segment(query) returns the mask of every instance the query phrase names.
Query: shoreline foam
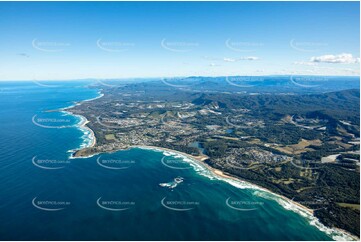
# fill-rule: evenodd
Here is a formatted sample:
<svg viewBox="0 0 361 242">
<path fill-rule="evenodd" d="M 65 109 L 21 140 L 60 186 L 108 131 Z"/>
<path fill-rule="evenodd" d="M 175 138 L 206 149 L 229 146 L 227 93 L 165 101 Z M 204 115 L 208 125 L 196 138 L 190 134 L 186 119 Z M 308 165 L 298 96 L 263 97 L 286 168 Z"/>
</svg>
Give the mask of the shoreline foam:
<svg viewBox="0 0 361 242">
<path fill-rule="evenodd" d="M 89 122 L 86 117 L 83 116 L 78 114 L 75 114 L 67 110 L 77 106 L 78 106 L 85 102 L 87 102 L 95 100 L 104 96 L 104 94 L 99 91 L 97 97 L 77 102 L 74 104 L 70 105 L 70 106 L 59 109 L 59 111 L 78 118 L 81 120 L 76 124 L 74 126 L 77 128 L 83 133 L 82 137 L 83 141 L 80 145 L 80 147 L 73 149 L 68 151 L 68 153 L 71 153 L 70 158 L 70 159 L 74 159 L 73 154 L 76 151 L 86 148 L 90 148 L 95 146 L 96 144 L 96 137 L 94 131 L 87 126 L 86 126 Z M 87 158 L 89 157 L 84 157 Z"/>
<path fill-rule="evenodd" d="M 342 229 L 336 228 L 330 228 L 322 224 L 313 214 L 313 210 L 282 195 L 273 192 L 267 189 L 252 183 L 224 173 L 220 170 L 214 168 L 203 162 L 209 157 L 205 155 L 197 156 L 193 156 L 186 153 L 161 147 L 142 145 L 135 145 L 130 147 L 127 149 L 136 148 L 161 152 L 165 155 L 169 156 L 173 156 L 176 158 L 181 158 L 192 166 L 197 173 L 210 179 L 215 179 L 220 180 L 240 189 L 251 189 L 255 190 L 253 195 L 276 201 L 281 206 L 285 209 L 292 211 L 307 219 L 310 224 L 326 234 L 336 241 L 342 240 L 349 241 L 359 241 L 360 239 L 356 236 Z M 74 152 L 86 148 L 94 147 L 96 144 L 96 139 L 94 131 L 85 125 L 90 122 L 83 116 L 75 114 L 64 110 L 80 105 L 84 102 L 91 101 L 102 97 L 105 95 L 99 92 L 99 96 L 94 98 L 82 101 L 68 107 L 61 109 L 68 114 L 81 117 L 84 121 L 79 123 L 78 127 L 89 131 L 93 138 L 90 146 L 81 147 L 70 151 L 71 153 L 71 159 L 76 158 L 89 158 L 102 153 L 113 153 L 124 150 L 124 149 L 115 150 L 110 152 L 98 152 L 85 157 L 73 157 Z"/>
<path fill-rule="evenodd" d="M 210 179 L 214 179 L 223 181 L 239 189 L 250 189 L 254 190 L 253 195 L 277 202 L 281 206 L 285 209 L 294 212 L 307 219 L 310 225 L 315 227 L 326 234 L 332 239 L 336 241 L 357 241 L 361 240 L 357 236 L 350 233 L 349 232 L 339 228 L 330 228 L 321 223 L 318 218 L 313 215 L 313 210 L 282 195 L 272 192 L 272 191 L 247 181 L 242 180 L 242 179 L 225 174 L 221 171 L 210 166 L 203 161 L 208 158 L 206 155 L 194 156 L 178 151 L 160 147 L 143 145 L 136 145 L 128 147 L 127 149 L 120 149 L 112 151 L 102 152 L 98 152 L 85 157 L 71 157 L 74 158 L 89 158 L 102 153 L 113 153 L 130 149 L 135 148 L 154 151 L 161 152 L 166 156 L 172 156 L 176 158 L 181 158 L 192 166 L 197 173 Z"/>
<path fill-rule="evenodd" d="M 282 195 L 273 192 L 267 189 L 239 178 L 235 177 L 225 174 L 220 170 L 214 168 L 205 163 L 204 160 L 208 158 L 206 155 L 197 156 L 193 156 L 186 153 L 164 148 L 153 146 L 132 146 L 129 148 L 137 148 L 162 152 L 164 155 L 173 156 L 177 158 L 183 158 L 184 161 L 189 162 L 194 162 L 199 166 L 205 169 L 210 172 L 212 176 L 206 175 L 208 174 L 203 174 L 195 169 L 198 174 L 205 176 L 211 179 L 215 179 L 220 180 L 226 182 L 231 185 L 240 189 L 251 189 L 256 190 L 252 193 L 257 196 L 276 201 L 279 205 L 283 207 L 284 209 L 292 211 L 304 217 L 309 221 L 310 225 L 314 226 L 321 231 L 325 233 L 333 239 L 337 241 L 342 240 L 350 241 L 353 240 L 358 241 L 359 238 L 342 229 L 336 228 L 330 228 L 322 224 L 313 214 L 313 210 Z"/>
</svg>

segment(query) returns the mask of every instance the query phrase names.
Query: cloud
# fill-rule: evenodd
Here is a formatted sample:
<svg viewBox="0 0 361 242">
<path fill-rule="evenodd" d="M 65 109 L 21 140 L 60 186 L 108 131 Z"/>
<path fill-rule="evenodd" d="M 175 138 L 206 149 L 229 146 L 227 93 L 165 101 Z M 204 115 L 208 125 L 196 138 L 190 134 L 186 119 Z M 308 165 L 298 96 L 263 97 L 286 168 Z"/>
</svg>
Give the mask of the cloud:
<svg viewBox="0 0 361 242">
<path fill-rule="evenodd" d="M 215 60 L 220 60 L 220 58 L 218 58 L 207 56 L 203 56 L 202 58 L 206 60 L 217 61 Z"/>
<path fill-rule="evenodd" d="M 216 67 L 221 66 L 219 64 L 215 63 L 210 63 L 209 66 L 212 67 Z"/>
<path fill-rule="evenodd" d="M 248 60 L 252 61 L 255 60 L 259 60 L 259 57 L 251 56 L 247 57 L 242 57 L 241 60 Z"/>
<path fill-rule="evenodd" d="M 347 68 L 343 68 L 342 70 L 341 68 L 341 71 L 346 72 L 352 74 L 358 74 L 359 75 L 360 74 L 360 70 L 356 69 Z"/>
<path fill-rule="evenodd" d="M 301 65 L 312 66 L 316 66 L 317 64 L 317 63 L 306 61 L 296 61 L 292 63 L 295 65 Z"/>
<path fill-rule="evenodd" d="M 212 61 L 216 61 L 233 62 L 241 61 L 245 60 L 250 61 L 258 60 L 261 58 L 254 56 L 248 56 L 236 58 L 232 58 L 228 57 L 220 58 L 207 56 L 203 56 L 203 60 L 204 59 Z"/>
<path fill-rule="evenodd" d="M 223 61 L 228 62 L 234 62 L 242 60 L 248 60 L 250 61 L 259 60 L 259 57 L 252 56 L 249 56 L 245 57 L 241 57 L 236 59 L 234 58 L 229 58 L 225 57 L 224 56 Z"/>
<path fill-rule="evenodd" d="M 360 71 L 359 69 L 351 68 L 341 68 L 326 66 L 313 66 L 312 68 L 314 73 L 320 75 L 347 75 L 359 75 Z M 312 71 L 310 70 L 306 70 L 310 72 Z"/>
<path fill-rule="evenodd" d="M 360 61 L 360 59 L 352 56 L 352 54 L 342 53 L 343 54 L 335 55 L 326 55 L 315 57 L 311 57 L 310 61 L 312 62 L 321 63 L 337 63 L 348 64 L 359 63 Z"/>
<path fill-rule="evenodd" d="M 226 58 L 226 56 L 223 60 L 226 62 L 235 62 L 238 60 L 231 58 Z"/>
</svg>

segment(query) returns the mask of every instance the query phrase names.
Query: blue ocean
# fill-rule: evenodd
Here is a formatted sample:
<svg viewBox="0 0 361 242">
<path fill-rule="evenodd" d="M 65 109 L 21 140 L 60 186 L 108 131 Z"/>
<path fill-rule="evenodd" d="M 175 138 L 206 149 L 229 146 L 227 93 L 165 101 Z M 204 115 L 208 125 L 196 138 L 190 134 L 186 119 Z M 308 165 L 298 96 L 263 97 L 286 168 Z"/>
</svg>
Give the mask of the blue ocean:
<svg viewBox="0 0 361 242">
<path fill-rule="evenodd" d="M 341 234 L 324 227 L 314 218 L 292 204 L 250 184 L 222 179 L 211 174 L 205 167 L 181 156 L 166 152 L 136 148 L 109 154 L 102 154 L 87 158 L 71 159 L 71 151 L 90 144 L 88 131 L 79 127 L 84 120 L 65 112 L 52 111 L 74 105 L 78 102 L 98 97 L 100 90 L 89 88 L 87 81 L 69 81 L 44 84 L 36 82 L 0 82 L 0 240 L 7 240 L 332 240 L 341 238 Z"/>
</svg>

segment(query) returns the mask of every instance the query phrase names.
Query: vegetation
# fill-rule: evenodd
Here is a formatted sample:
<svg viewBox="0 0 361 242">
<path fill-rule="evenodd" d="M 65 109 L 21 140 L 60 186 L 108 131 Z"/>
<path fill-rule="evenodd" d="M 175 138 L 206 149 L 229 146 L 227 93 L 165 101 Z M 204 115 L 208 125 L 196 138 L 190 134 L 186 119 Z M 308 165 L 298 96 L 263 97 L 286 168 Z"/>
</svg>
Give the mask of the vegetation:
<svg viewBox="0 0 361 242">
<path fill-rule="evenodd" d="M 220 77 L 216 79 L 192 77 L 192 87 L 179 89 L 157 82 L 135 83 L 117 87 L 103 87 L 104 97 L 72 108 L 72 112 L 83 115 L 91 122 L 87 125 L 96 133 L 97 146 L 79 151 L 75 155 L 80 156 L 129 148 L 134 145 L 152 145 L 180 151 L 194 155 L 200 155 L 203 151 L 209 158 L 206 162 L 213 167 L 232 175 L 269 189 L 315 210 L 315 215 L 326 225 L 341 228 L 359 236 L 359 210 L 355 209 L 360 203 L 359 143 L 360 133 L 360 90 L 356 89 L 338 91 L 337 82 L 325 84 L 323 89 L 297 89 L 282 79 L 272 79 L 250 90 L 246 89 L 241 91 L 236 87 L 223 83 Z M 194 142 L 202 144 L 202 149 L 192 146 Z M 187 84 L 191 80 L 184 79 L 181 84 Z M 277 88 L 268 86 L 277 83 Z"/>
</svg>

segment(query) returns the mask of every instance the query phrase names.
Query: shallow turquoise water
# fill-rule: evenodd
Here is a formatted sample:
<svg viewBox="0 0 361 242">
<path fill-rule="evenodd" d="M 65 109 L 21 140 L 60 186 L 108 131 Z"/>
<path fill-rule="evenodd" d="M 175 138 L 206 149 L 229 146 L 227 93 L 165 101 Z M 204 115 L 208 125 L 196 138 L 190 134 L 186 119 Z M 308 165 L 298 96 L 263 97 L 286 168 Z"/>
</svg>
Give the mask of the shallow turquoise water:
<svg viewBox="0 0 361 242">
<path fill-rule="evenodd" d="M 310 224 L 309 219 L 284 208 L 275 201 L 265 197 L 265 193 L 250 189 L 241 189 L 219 180 L 206 177 L 207 173 L 191 166 L 180 158 L 173 158 L 160 152 L 138 149 L 100 155 L 84 159 L 69 159 L 69 151 L 78 147 L 84 142 L 81 131 L 74 126 L 80 119 L 57 112 L 46 113 L 42 111 L 60 108 L 72 105 L 74 101 L 84 100 L 96 97 L 98 90 L 85 88 L 86 82 L 70 82 L 58 83 L 57 87 L 42 86 L 30 83 L 0 83 L 0 200 L 0 239 L 5 240 L 331 240 L 331 237 Z M 184 181 L 172 189 L 159 186 L 159 183 L 171 182 L 177 176 L 183 177 Z M 35 125 L 32 121 L 34 116 L 43 120 L 43 125 L 66 126 L 65 128 L 46 128 Z M 44 167 L 35 166 L 32 161 Z"/>
</svg>

